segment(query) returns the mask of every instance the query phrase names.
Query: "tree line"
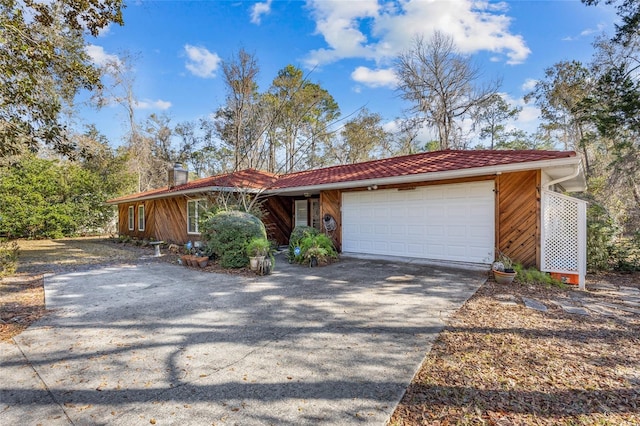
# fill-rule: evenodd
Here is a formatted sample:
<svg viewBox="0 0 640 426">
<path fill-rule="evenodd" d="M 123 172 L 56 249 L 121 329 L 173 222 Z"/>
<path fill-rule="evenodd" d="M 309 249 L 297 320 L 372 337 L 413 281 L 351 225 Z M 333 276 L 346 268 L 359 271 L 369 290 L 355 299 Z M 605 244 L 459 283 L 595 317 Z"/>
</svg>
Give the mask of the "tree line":
<svg viewBox="0 0 640 426">
<path fill-rule="evenodd" d="M 541 127 L 532 135 L 510 126 L 522 109 L 508 104 L 498 77 L 486 82 L 471 57 L 460 52 L 450 36 L 440 33 L 418 35 L 396 59 L 394 66 L 399 96 L 406 101 L 407 108 L 390 127 L 380 115 L 365 108 L 344 113 L 330 92 L 295 65 L 285 65 L 264 89 L 258 86 L 260 67 L 256 55 L 241 49 L 221 63 L 226 99 L 206 117 L 196 121 L 173 123 L 168 115 L 154 114 L 141 118 L 136 115 L 134 59 L 126 56 L 99 66 L 91 62 L 85 49 L 85 35 L 96 35 L 110 23 L 123 24 L 121 0 L 97 2 L 28 2 L 1 0 L 0 13 L 0 173 L 3 179 L 0 185 L 0 216 L 6 221 L 10 192 L 37 190 L 32 187 L 6 184 L 25 170 L 44 171 L 54 166 L 66 172 L 56 174 L 61 191 L 72 170 L 84 170 L 73 179 L 84 179 L 96 186 L 92 192 L 106 198 L 133 191 L 144 191 L 166 185 L 166 170 L 178 161 L 199 177 L 248 167 L 281 173 L 437 149 L 574 149 L 583 159 L 590 189 L 583 195 L 591 201 L 591 223 L 607 229 L 611 239 L 637 232 L 640 221 L 639 160 L 640 118 L 640 6 L 633 0 L 605 1 L 616 5 L 621 21 L 611 39 L 603 35 L 595 42 L 592 60 L 587 63 L 569 60 L 550 65 L 526 99 L 541 110 Z M 127 136 L 123 144 L 116 149 L 90 125 L 81 135 L 67 125 L 72 120 L 76 93 L 89 89 L 97 106 L 116 103 L 126 111 Z M 42 197 L 54 204 L 77 196 L 63 194 L 57 198 Z M 91 220 L 81 220 L 88 223 L 75 229 L 91 229 Z M 588 6 L 599 4 L 600 0 L 582 0 Z M 35 232 L 26 227 L 15 235 Z M 0 220 L 0 235 L 7 230 Z M 424 139 L 425 130 L 434 137 Z"/>
</svg>

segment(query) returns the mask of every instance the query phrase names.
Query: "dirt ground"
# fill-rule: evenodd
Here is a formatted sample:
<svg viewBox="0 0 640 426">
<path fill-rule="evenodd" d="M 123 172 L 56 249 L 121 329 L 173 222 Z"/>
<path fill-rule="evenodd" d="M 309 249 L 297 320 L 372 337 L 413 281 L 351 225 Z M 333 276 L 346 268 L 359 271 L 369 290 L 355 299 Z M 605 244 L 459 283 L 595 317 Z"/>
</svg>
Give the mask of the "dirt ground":
<svg viewBox="0 0 640 426">
<path fill-rule="evenodd" d="M 18 269 L 17 273 L 12 276 L 0 279 L 0 340 L 8 340 L 21 332 L 38 319 L 45 314 L 44 297 L 44 273 L 54 273 L 67 272 L 94 267 L 110 263 L 124 263 L 137 261 L 141 254 L 139 249 L 126 249 L 121 245 L 117 245 L 101 237 L 53 240 L 18 240 L 20 251 Z"/>
<path fill-rule="evenodd" d="M 489 281 L 456 313 L 429 353 L 392 417 L 390 425 L 640 425 L 640 314 L 621 311 L 610 316 L 570 314 L 553 303 L 558 300 L 567 300 L 568 294 L 577 292 L 564 289 L 519 285 L 504 286 Z M 605 284 L 640 289 L 640 275 L 602 274 L 588 277 L 587 287 Z M 505 304 L 500 301 L 518 299 L 524 296 L 544 303 L 549 309 L 545 312 L 539 312 L 520 304 Z M 589 297 L 603 304 L 619 304 L 620 300 L 597 290 L 588 292 Z"/>
<path fill-rule="evenodd" d="M 566 299 L 576 291 L 533 285 L 500 285 L 489 280 L 453 317 L 432 348 L 390 421 L 390 425 L 640 425 L 640 315 L 577 315 L 566 312 L 553 302 Z M 152 255 L 152 249 L 118 244 L 102 238 L 86 238 L 49 241 L 21 241 L 18 273 L 0 281 L 0 340 L 9 340 L 47 312 L 44 307 L 43 274 L 80 270 L 106 264 L 137 262 L 142 255 Z M 599 291 L 596 286 L 603 284 L 640 289 L 640 274 L 610 274 L 590 275 L 587 281 L 588 296 L 604 303 L 621 303 L 615 295 Z M 549 307 L 545 313 L 527 308 L 521 303 L 503 303 L 506 299 L 519 301 L 523 297 L 533 298 Z M 168 254 L 160 260 L 175 263 L 179 256 Z M 205 270 L 218 271 L 217 265 L 210 265 Z"/>
</svg>

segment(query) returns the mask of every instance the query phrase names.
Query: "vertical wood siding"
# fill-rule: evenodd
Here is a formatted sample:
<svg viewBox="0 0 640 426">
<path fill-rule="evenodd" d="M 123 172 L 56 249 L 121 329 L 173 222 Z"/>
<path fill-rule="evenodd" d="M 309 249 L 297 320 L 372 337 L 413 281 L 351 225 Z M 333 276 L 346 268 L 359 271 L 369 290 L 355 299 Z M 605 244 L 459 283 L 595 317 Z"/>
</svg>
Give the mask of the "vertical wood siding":
<svg viewBox="0 0 640 426">
<path fill-rule="evenodd" d="M 533 266 L 539 267 L 540 215 L 540 171 L 533 171 L 506 173 L 499 175 L 497 181 L 498 199 L 496 225 L 497 243 L 498 248 L 513 259 L 528 267 Z"/>
<path fill-rule="evenodd" d="M 266 213 L 262 219 L 267 231 L 268 239 L 277 241 L 281 245 L 287 245 L 289 242 L 289 237 L 292 231 L 292 217 L 291 213 L 292 207 L 292 199 L 287 197 L 273 196 L 266 199 L 262 206 Z"/>
<path fill-rule="evenodd" d="M 332 238 L 337 250 L 341 252 L 341 238 L 342 234 L 341 221 L 341 190 L 330 190 L 328 191 L 321 191 L 320 196 L 320 207 L 321 221 L 325 214 L 330 214 L 336 220 L 337 226 L 336 230 L 328 233 Z"/>
<path fill-rule="evenodd" d="M 187 215 L 186 208 L 187 198 L 183 196 L 154 200 L 149 200 L 132 203 L 119 204 L 119 234 L 141 239 L 156 240 L 161 240 L 173 243 L 183 244 L 190 240 L 194 241 L 200 239 L 200 235 L 191 235 L 187 234 Z M 145 215 L 145 227 L 144 231 L 138 231 L 138 206 L 144 205 Z M 130 205 L 134 207 L 135 223 L 134 231 L 130 231 L 128 227 L 128 209 Z"/>
<path fill-rule="evenodd" d="M 201 239 L 199 235 L 187 235 L 187 212 L 186 210 L 187 198 L 182 196 L 170 198 L 154 200 L 151 201 L 154 207 L 154 217 L 155 221 L 154 232 L 154 236 L 159 240 L 168 241 L 180 244 L 183 244 L 190 240 L 192 241 Z"/>
</svg>

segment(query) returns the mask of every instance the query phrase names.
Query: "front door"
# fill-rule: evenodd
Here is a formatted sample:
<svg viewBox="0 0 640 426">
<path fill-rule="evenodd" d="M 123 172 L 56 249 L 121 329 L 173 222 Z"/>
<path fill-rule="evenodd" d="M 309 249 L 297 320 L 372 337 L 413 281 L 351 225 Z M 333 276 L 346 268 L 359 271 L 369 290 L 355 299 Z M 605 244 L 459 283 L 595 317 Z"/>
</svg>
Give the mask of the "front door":
<svg viewBox="0 0 640 426">
<path fill-rule="evenodd" d="M 294 218 L 295 226 L 311 226 L 318 229 L 321 229 L 320 214 L 320 206 L 318 198 L 307 198 L 309 199 L 295 200 L 295 216 Z"/>
<path fill-rule="evenodd" d="M 295 226 L 308 226 L 308 203 L 307 198 L 303 200 L 295 200 Z"/>
</svg>

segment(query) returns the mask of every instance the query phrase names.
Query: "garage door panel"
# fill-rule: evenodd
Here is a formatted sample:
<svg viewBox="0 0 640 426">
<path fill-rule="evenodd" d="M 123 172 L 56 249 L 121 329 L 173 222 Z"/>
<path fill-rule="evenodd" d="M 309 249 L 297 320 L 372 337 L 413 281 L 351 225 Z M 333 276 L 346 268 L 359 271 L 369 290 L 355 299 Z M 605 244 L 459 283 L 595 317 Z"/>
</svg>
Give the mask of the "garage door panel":
<svg viewBox="0 0 640 426">
<path fill-rule="evenodd" d="M 493 258 L 494 236 L 494 202 L 493 181 L 471 183 L 430 186 L 408 191 L 390 190 L 363 191 L 343 194 L 342 212 L 343 250 L 349 252 L 418 257 L 442 260 L 452 260 L 483 263 L 489 263 Z"/>
</svg>

